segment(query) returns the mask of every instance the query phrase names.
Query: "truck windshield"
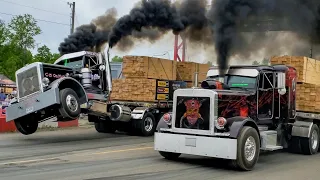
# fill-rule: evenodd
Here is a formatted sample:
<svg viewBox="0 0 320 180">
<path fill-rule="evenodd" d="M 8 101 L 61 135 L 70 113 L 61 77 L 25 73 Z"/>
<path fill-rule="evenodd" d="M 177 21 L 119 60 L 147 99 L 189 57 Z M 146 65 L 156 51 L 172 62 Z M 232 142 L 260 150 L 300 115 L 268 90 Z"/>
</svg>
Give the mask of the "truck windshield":
<svg viewBox="0 0 320 180">
<path fill-rule="evenodd" d="M 230 75 L 226 77 L 227 85 L 231 88 L 238 88 L 255 89 L 256 87 L 256 77 L 248 77 L 242 76 Z"/>
<path fill-rule="evenodd" d="M 74 68 L 77 69 L 82 67 L 82 60 L 78 61 L 68 62 L 64 64 L 66 67 Z"/>
<path fill-rule="evenodd" d="M 70 60 L 65 60 L 61 61 L 58 63 L 56 64 L 61 65 L 62 65 L 67 67 L 76 69 L 81 68 L 82 68 L 83 64 L 82 66 L 83 61 L 81 60 L 72 59 Z"/>
</svg>

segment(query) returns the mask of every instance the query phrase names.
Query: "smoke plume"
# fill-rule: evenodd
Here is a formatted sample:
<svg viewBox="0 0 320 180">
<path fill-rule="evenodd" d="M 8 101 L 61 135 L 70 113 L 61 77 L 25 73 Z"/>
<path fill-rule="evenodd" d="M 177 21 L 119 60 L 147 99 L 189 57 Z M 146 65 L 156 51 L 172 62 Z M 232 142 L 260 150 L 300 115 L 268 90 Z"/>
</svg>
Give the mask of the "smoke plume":
<svg viewBox="0 0 320 180">
<path fill-rule="evenodd" d="M 142 0 L 140 4 L 136 7 L 131 10 L 129 14 L 124 16 L 119 19 L 113 27 L 111 32 L 109 36 L 109 47 L 113 47 L 119 43 L 122 39 L 132 35 L 134 31 L 140 32 L 142 28 L 155 28 L 164 33 L 170 31 L 171 31 L 175 34 L 182 32 L 188 28 L 200 31 L 206 27 L 207 23 L 207 18 L 205 17 L 206 9 L 206 0 L 186 0 L 181 3 L 179 8 L 173 4 L 171 4 L 170 0 Z M 194 39 L 200 39 L 195 37 Z"/>
<path fill-rule="evenodd" d="M 81 26 L 60 44 L 59 50 L 61 54 L 84 50 L 101 51 L 101 48 L 108 43 L 109 47 L 118 49 L 122 51 L 130 50 L 137 41 L 146 40 L 153 43 L 160 39 L 167 33 L 179 34 L 186 38 L 193 47 L 203 48 L 208 59 L 216 59 L 221 73 L 227 68 L 231 58 L 238 58 L 243 61 L 260 56 L 258 60 L 261 60 L 267 56 L 279 55 L 285 53 L 292 55 L 301 55 L 306 56 L 309 52 L 311 43 L 314 46 L 320 45 L 320 0 L 212 0 L 210 10 L 207 11 L 207 0 L 181 0 L 172 4 L 169 0 L 140 0 L 128 14 L 117 19 L 117 13 L 115 9 L 110 9 L 103 15 L 93 20 L 90 24 Z M 198 52 L 193 48 L 194 54 Z M 312 55 L 320 55 L 319 52 Z"/>
<path fill-rule="evenodd" d="M 284 31 L 288 30 L 292 32 L 297 39 L 301 39 L 308 43 L 319 44 L 320 26 L 320 2 L 316 0 L 311 0 L 307 1 L 301 0 L 213 0 L 211 9 L 209 15 L 210 20 L 214 23 L 214 40 L 218 64 L 220 68 L 220 73 L 223 73 L 227 67 L 230 56 L 235 55 L 248 55 L 253 51 L 257 51 L 267 47 L 265 42 L 270 38 L 268 33 L 262 31 L 264 30 L 277 31 Z M 274 48 L 278 48 L 292 44 L 273 45 Z M 260 23 L 260 26 L 252 26 L 257 24 Z M 300 42 L 291 42 L 295 44 Z M 243 32 L 247 30 L 247 34 Z M 272 46 L 272 42 L 268 45 Z"/>
<path fill-rule="evenodd" d="M 74 52 L 86 50 L 84 51 L 100 51 L 100 47 L 105 43 L 108 41 L 108 37 L 110 32 L 110 30 L 115 23 L 116 21 L 116 17 L 117 13 L 116 9 L 112 8 L 112 9 L 107 10 L 105 14 L 96 18 L 89 24 L 83 25 L 76 28 L 74 33 L 68 36 L 60 45 L 58 49 L 61 55 Z"/>
</svg>

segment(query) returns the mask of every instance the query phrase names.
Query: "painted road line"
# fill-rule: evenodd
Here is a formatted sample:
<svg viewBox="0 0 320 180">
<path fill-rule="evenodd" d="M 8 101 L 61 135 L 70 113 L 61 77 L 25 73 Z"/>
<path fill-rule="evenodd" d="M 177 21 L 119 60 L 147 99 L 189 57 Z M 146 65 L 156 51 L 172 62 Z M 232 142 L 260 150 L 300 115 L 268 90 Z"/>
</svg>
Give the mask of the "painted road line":
<svg viewBox="0 0 320 180">
<path fill-rule="evenodd" d="M 88 153 L 80 155 L 81 154 L 72 154 L 66 156 L 81 156 L 96 155 L 107 154 L 123 152 L 136 151 L 140 150 L 144 150 L 153 149 L 153 147 L 143 147 L 141 148 L 137 148 L 127 149 L 117 150 L 101 152 L 93 153 Z M 9 165 L 25 164 L 30 163 L 35 163 L 49 161 L 62 160 L 58 157 L 54 157 L 56 158 L 51 158 L 37 159 L 21 161 L 9 162 L 4 163 L 0 163 L 0 166 Z M 64 156 L 63 154 L 62 156 Z"/>
<path fill-rule="evenodd" d="M 60 158 L 46 158 L 44 159 L 35 159 L 31 160 L 19 161 L 14 162 L 0 163 L 0 165 L 4 166 L 5 165 L 13 165 L 22 164 L 31 163 L 35 163 L 47 161 L 51 161 L 60 160 Z"/>
<path fill-rule="evenodd" d="M 95 155 L 106 154 L 113 153 L 126 152 L 130 151 L 145 150 L 152 149 L 155 147 L 143 147 L 141 148 L 137 148 L 127 149 L 119 150 L 109 151 L 101 152 L 93 153 L 90 155 Z"/>
</svg>

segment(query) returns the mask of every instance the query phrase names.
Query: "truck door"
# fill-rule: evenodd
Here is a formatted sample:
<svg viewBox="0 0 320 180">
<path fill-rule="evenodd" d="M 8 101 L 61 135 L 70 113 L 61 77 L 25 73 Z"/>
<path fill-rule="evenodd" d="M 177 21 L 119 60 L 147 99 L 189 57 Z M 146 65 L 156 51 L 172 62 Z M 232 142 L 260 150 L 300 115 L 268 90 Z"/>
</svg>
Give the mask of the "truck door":
<svg viewBox="0 0 320 180">
<path fill-rule="evenodd" d="M 274 72 L 270 71 L 262 71 L 259 75 L 258 89 L 257 94 L 257 111 L 258 119 L 261 120 L 270 120 L 273 118 L 274 114 Z"/>
</svg>

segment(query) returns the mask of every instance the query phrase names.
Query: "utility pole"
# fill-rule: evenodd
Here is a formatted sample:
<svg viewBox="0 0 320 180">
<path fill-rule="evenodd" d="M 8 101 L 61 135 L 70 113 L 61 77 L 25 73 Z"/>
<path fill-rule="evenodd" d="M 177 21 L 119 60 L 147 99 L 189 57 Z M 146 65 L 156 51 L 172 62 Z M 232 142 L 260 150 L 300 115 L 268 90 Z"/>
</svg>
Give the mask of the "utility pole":
<svg viewBox="0 0 320 180">
<path fill-rule="evenodd" d="M 70 33 L 71 35 L 74 31 L 75 19 L 75 2 L 69 3 L 71 2 L 67 2 L 67 3 L 70 7 L 72 11 L 71 16 L 71 22 L 70 24 L 71 28 Z"/>
</svg>

